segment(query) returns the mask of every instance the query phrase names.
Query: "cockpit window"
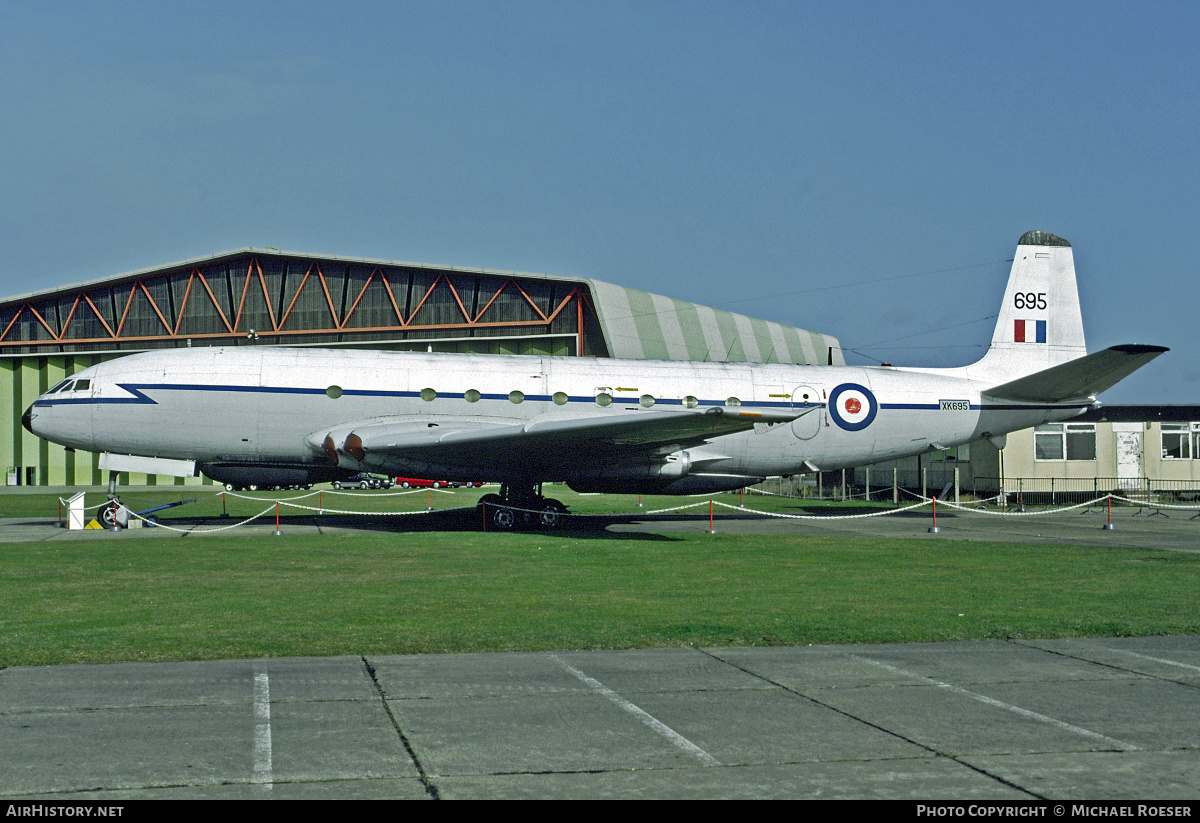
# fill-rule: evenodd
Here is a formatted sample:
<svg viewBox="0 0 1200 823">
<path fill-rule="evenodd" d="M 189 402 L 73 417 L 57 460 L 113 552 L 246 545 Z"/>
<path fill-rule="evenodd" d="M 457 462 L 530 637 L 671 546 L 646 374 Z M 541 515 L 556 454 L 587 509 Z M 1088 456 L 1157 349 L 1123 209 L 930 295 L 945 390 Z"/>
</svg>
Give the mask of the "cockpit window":
<svg viewBox="0 0 1200 823">
<path fill-rule="evenodd" d="M 57 384 L 46 392 L 48 394 L 52 394 L 63 390 L 73 382 L 72 380 L 68 379 L 69 380 L 64 380 Z"/>
<path fill-rule="evenodd" d="M 90 389 L 90 379 L 79 379 L 76 383 L 72 390 L 73 391 L 82 391 Z"/>
</svg>

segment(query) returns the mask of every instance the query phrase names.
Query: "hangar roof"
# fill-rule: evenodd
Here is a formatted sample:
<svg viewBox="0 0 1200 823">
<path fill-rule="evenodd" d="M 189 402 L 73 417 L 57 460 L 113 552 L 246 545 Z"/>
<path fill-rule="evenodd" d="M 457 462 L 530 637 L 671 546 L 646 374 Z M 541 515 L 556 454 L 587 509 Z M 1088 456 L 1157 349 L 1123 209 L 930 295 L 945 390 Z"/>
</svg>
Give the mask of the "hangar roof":
<svg viewBox="0 0 1200 823">
<path fill-rule="evenodd" d="M 538 336 L 576 339 L 574 353 L 637 359 L 843 364 L 841 349 L 834 337 L 632 289 L 589 278 L 304 253 L 249 247 L 0 299 L 0 356 L 178 346 L 192 339 L 240 343 L 251 331 L 270 342 L 318 345 L 424 339 L 451 334 L 460 337 Z"/>
</svg>

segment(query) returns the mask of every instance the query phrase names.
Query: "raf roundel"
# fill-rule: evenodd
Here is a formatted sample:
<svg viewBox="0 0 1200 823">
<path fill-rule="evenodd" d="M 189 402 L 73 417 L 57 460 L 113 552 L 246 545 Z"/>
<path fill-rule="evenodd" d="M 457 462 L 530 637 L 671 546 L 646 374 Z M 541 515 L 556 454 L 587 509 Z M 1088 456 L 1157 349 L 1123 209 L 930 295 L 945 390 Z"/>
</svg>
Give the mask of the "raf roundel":
<svg viewBox="0 0 1200 823">
<path fill-rule="evenodd" d="M 878 410 L 878 402 L 870 390 L 860 384 L 846 383 L 838 386 L 831 392 L 828 406 L 830 416 L 839 427 L 848 431 L 858 431 L 866 428 L 874 419 Z"/>
</svg>

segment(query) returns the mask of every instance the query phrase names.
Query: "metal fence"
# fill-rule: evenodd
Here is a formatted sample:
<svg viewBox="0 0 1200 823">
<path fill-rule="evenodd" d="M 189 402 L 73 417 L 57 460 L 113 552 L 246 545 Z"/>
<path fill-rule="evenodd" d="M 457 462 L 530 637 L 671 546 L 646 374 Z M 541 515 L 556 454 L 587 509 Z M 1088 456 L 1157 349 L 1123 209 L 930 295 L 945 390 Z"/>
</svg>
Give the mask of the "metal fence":
<svg viewBox="0 0 1200 823">
<path fill-rule="evenodd" d="M 1109 494 L 1144 503 L 1187 503 L 1200 501 L 1200 482 L 1193 480 L 1163 480 L 1159 479 L 1102 477 L 1096 478 L 1014 478 L 976 477 L 973 481 L 973 493 L 979 498 L 996 496 L 997 489 L 1001 490 L 1009 503 L 1019 502 L 1030 505 L 1067 505 L 1085 502 Z"/>
<path fill-rule="evenodd" d="M 770 478 L 753 488 L 759 491 L 782 496 L 839 500 L 866 499 L 882 502 L 900 502 L 907 498 L 935 496 L 957 502 L 961 498 L 981 500 L 996 498 L 1001 492 L 1008 505 L 1072 505 L 1100 498 L 1108 494 L 1145 504 L 1200 502 L 1200 481 L 1105 477 L 1089 478 L 971 477 L 958 482 L 952 467 L 948 470 L 877 470 L 866 474 L 862 469 L 780 478 Z"/>
<path fill-rule="evenodd" d="M 892 469 L 880 470 L 851 469 L 847 469 L 788 477 L 772 477 L 750 488 L 767 494 L 791 497 L 831 500 L 870 500 L 878 502 L 898 502 L 918 496 L 927 497 L 932 495 L 942 499 L 958 500 L 960 489 L 954 469 L 934 471 L 927 469 L 920 471 Z M 971 487 L 961 487 L 961 494 L 971 493 Z"/>
</svg>

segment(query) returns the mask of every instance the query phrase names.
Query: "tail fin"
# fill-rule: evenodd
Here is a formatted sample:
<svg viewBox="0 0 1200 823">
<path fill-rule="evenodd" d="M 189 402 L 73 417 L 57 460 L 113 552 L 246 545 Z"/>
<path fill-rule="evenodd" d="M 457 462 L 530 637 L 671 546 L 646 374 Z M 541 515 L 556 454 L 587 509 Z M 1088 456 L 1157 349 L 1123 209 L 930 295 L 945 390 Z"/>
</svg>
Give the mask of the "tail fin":
<svg viewBox="0 0 1200 823">
<path fill-rule="evenodd" d="M 967 369 L 971 376 L 1001 384 L 1087 355 L 1071 246 L 1065 239 L 1044 231 L 1033 230 L 1024 234 L 1019 241 L 990 347 L 982 359 Z"/>
</svg>

